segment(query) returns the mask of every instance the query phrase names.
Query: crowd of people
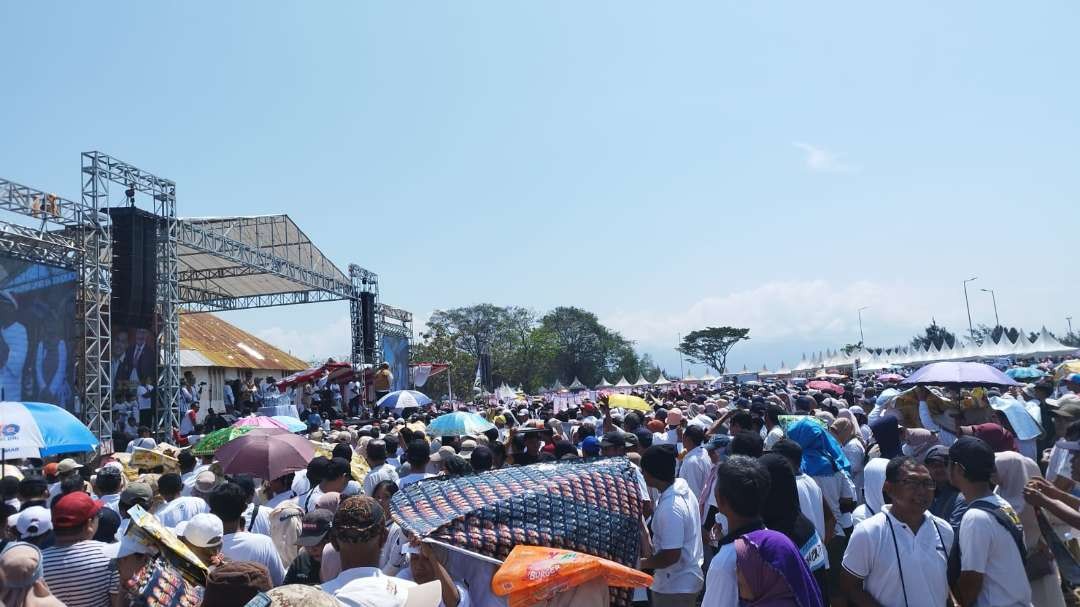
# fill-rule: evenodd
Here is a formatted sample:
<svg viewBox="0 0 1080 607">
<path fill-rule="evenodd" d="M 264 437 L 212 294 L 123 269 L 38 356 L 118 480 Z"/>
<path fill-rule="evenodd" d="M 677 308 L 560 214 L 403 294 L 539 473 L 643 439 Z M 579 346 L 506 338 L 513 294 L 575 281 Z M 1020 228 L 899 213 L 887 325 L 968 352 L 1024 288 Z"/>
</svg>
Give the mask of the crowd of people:
<svg viewBox="0 0 1080 607">
<path fill-rule="evenodd" d="M 557 408 L 543 399 L 467 405 L 495 427 L 472 436 L 432 436 L 427 427 L 444 409 L 397 412 L 362 407 L 351 398 L 301 403 L 308 438 L 332 444 L 332 452 L 312 459 L 305 468 L 269 480 L 225 473 L 212 455 L 195 457 L 189 447 L 177 450 L 177 469 L 132 469 L 121 456 L 103 455 L 92 463 L 65 456 L 54 461 L 27 460 L 5 469 L 0 485 L 5 516 L 0 517 L 0 606 L 57 605 L 88 607 L 132 604 L 156 550 L 132 539 L 132 517 L 149 513 L 210 568 L 197 598 L 193 605 L 404 605 L 420 586 L 437 588 L 426 605 L 507 605 L 491 588 L 496 565 L 409 535 L 393 517 L 394 494 L 429 479 L 568 460 L 625 457 L 633 464 L 642 508 L 639 569 L 652 575 L 652 585 L 634 592 L 633 602 L 661 606 L 797 605 L 992 606 L 1075 604 L 1071 592 L 1076 565 L 1063 538 L 1080 525 L 1080 440 L 1080 373 L 1013 388 L 965 390 L 929 387 L 902 390 L 869 378 L 836 380 L 844 390 L 817 391 L 792 382 L 682 386 L 638 392 L 647 407 L 612 409 L 605 394 Z M 159 447 L 146 428 L 133 447 Z M 207 430 L 191 418 L 188 437 Z M 355 474 L 358 459 L 367 473 Z M 1029 433 L 1028 417 L 1040 433 Z"/>
</svg>

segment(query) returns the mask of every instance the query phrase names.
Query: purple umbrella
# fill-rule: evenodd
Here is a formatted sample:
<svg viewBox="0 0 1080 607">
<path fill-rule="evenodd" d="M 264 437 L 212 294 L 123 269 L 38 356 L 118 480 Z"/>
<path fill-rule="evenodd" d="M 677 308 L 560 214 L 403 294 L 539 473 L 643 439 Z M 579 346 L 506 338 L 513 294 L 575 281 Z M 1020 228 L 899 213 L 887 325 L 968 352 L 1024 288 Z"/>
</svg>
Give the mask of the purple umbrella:
<svg viewBox="0 0 1080 607">
<path fill-rule="evenodd" d="M 308 463 L 314 456 L 314 448 L 309 440 L 300 436 L 288 433 L 272 434 L 261 434 L 249 433 L 230 442 L 218 449 L 215 456 L 226 474 L 234 474 L 247 473 L 264 480 L 272 480 L 289 473 L 305 469 Z"/>
<path fill-rule="evenodd" d="M 928 385 L 962 387 L 1017 386 L 1021 385 L 994 367 L 982 363 L 972 362 L 939 362 L 926 365 L 902 381 L 900 385 Z"/>
</svg>

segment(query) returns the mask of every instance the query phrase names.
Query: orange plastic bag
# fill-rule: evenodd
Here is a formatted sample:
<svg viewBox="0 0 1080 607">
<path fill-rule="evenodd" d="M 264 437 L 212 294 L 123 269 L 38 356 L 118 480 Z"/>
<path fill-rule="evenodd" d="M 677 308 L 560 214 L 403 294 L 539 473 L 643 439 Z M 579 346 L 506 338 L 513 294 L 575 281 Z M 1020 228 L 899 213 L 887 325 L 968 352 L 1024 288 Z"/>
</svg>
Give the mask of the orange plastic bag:
<svg viewBox="0 0 1080 607">
<path fill-rule="evenodd" d="M 528 607 L 550 599 L 557 593 L 577 586 L 598 577 L 603 577 L 608 586 L 632 588 L 650 586 L 653 580 L 651 576 L 609 560 L 573 551 L 534 546 L 516 545 L 492 579 L 492 591 L 498 596 L 508 596 L 509 607 Z"/>
</svg>

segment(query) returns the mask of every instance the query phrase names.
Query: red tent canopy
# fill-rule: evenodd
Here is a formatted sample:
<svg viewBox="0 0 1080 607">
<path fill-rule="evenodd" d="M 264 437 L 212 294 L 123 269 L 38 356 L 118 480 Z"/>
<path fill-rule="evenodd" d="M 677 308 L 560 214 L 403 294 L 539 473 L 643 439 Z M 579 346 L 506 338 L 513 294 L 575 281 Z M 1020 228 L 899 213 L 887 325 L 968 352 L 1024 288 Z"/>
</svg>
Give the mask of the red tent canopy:
<svg viewBox="0 0 1080 607">
<path fill-rule="evenodd" d="M 293 374 L 282 379 L 277 382 L 277 386 L 279 390 L 284 390 L 291 386 L 308 382 L 312 382 L 318 379 L 324 371 L 333 373 L 332 372 L 339 369 L 351 367 L 351 364 L 347 362 L 328 362 L 320 366 L 308 369 Z"/>
</svg>

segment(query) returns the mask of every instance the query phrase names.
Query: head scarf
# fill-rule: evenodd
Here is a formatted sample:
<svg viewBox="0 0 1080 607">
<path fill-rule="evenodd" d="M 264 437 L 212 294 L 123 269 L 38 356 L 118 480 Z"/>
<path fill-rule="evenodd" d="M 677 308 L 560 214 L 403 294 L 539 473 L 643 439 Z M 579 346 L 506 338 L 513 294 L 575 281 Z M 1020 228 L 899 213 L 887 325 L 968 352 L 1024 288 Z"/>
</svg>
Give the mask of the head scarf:
<svg viewBox="0 0 1080 607">
<path fill-rule="evenodd" d="M 734 542 L 737 560 L 737 570 L 747 585 L 752 596 L 746 600 L 740 600 L 740 605 L 751 607 L 777 607 L 795 605 L 799 607 L 822 607 L 821 598 L 814 580 L 798 548 L 782 533 L 768 529 L 761 529 L 743 535 Z"/>
<path fill-rule="evenodd" d="M 995 491 L 999 496 L 1010 504 L 1015 512 L 1020 516 L 1025 538 L 1025 544 L 1030 548 L 1037 542 L 1041 535 L 1034 509 L 1027 506 L 1023 496 L 1023 488 L 1031 478 L 1041 476 L 1040 468 L 1033 460 L 1013 451 L 1003 451 L 995 454 L 995 464 L 998 484 Z"/>
<path fill-rule="evenodd" d="M 339 492 L 329 492 L 319 496 L 315 505 L 316 509 L 325 510 L 335 514 L 340 504 L 341 496 Z"/>
<path fill-rule="evenodd" d="M 855 424 L 848 417 L 840 416 L 831 424 L 830 429 L 841 445 L 847 444 L 855 435 Z M 847 412 L 843 410 L 841 413 Z"/>
<path fill-rule="evenodd" d="M 927 429 L 921 428 L 908 428 L 906 434 L 907 452 L 913 457 L 921 461 L 925 459 L 925 454 L 933 447 L 941 443 L 936 435 Z"/>
<path fill-rule="evenodd" d="M 0 604 L 10 607 L 63 607 L 63 603 L 49 593 L 44 583 L 41 551 L 34 545 L 22 542 L 16 542 L 7 546 L 0 555 L 0 579 L 3 583 L 0 587 Z M 44 597 L 36 596 L 44 593 Z"/>
<path fill-rule="evenodd" d="M 1019 447 L 1014 435 L 1006 429 L 999 425 L 994 423 L 986 423 L 968 427 L 971 433 L 984 441 L 991 446 L 996 453 L 1007 451 L 1018 451 Z"/>
<path fill-rule="evenodd" d="M 823 423 L 815 418 L 803 417 L 788 425 L 785 429 L 788 437 L 800 445 L 803 449 L 802 462 L 802 469 L 808 476 L 830 476 L 839 470 L 850 471 L 850 465 L 838 442 L 831 434 L 826 431 Z"/>
<path fill-rule="evenodd" d="M 886 459 L 891 459 L 902 454 L 902 449 L 899 436 L 899 423 L 896 417 L 890 416 L 882 416 L 874 421 L 870 426 L 875 440 L 878 445 L 882 457 Z"/>
<path fill-rule="evenodd" d="M 883 485 L 884 487 L 886 469 L 889 460 L 882 458 L 872 458 L 865 466 L 863 472 L 863 484 L 865 505 L 872 514 L 880 513 L 884 504 Z"/>
</svg>

